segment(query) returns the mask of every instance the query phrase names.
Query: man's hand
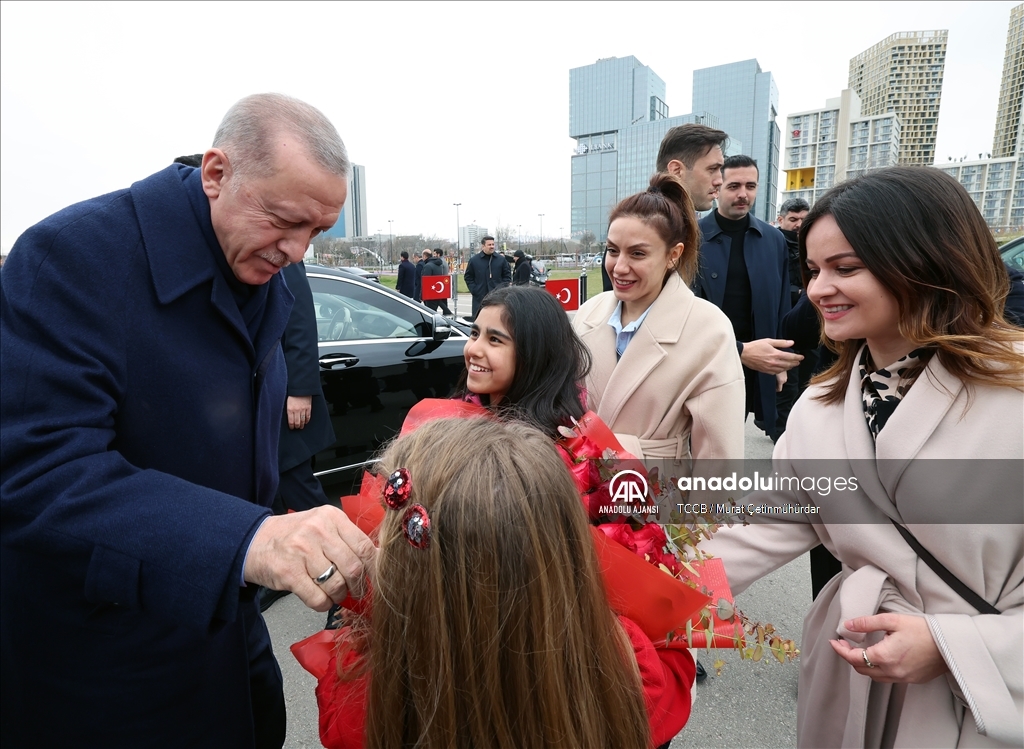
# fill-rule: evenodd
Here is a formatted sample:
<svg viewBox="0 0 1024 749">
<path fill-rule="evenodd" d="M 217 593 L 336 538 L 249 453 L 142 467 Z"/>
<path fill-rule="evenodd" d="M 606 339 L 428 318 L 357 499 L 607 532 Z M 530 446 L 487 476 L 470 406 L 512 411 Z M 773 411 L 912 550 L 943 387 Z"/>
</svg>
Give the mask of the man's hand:
<svg viewBox="0 0 1024 749">
<path fill-rule="evenodd" d="M 259 584 L 271 589 L 292 591 L 309 607 L 318 611 L 327 611 L 334 602 L 340 602 L 350 593 L 355 597 L 361 597 L 365 591 L 364 580 L 372 566 L 377 551 L 371 540 L 351 522 L 345 513 L 332 505 L 301 512 L 269 517 L 251 540 L 243 576 L 246 582 Z M 332 567 L 336 570 L 326 582 L 318 585 L 314 579 Z"/>
<path fill-rule="evenodd" d="M 788 376 L 786 372 L 780 372 L 775 375 L 776 379 L 776 392 L 781 393 L 788 379 Z"/>
<path fill-rule="evenodd" d="M 831 644 L 836 653 L 845 660 L 858 672 L 880 682 L 911 683 L 925 683 L 945 673 L 949 670 L 932 636 L 924 617 L 890 613 L 884 613 L 871 616 L 856 618 L 845 623 L 845 627 L 852 632 L 870 633 L 876 631 L 885 631 L 886 635 L 880 642 L 867 648 L 852 647 L 844 640 L 832 640 Z"/>
<path fill-rule="evenodd" d="M 793 340 L 770 339 L 766 338 L 744 343 L 741 355 L 741 361 L 744 366 L 762 373 L 773 374 L 783 373 L 796 366 L 802 361 L 804 356 L 782 350 L 794 346 Z"/>
<path fill-rule="evenodd" d="M 311 404 L 312 396 L 288 396 L 286 403 L 286 412 L 289 430 L 302 429 L 307 425 L 311 415 Z"/>
</svg>

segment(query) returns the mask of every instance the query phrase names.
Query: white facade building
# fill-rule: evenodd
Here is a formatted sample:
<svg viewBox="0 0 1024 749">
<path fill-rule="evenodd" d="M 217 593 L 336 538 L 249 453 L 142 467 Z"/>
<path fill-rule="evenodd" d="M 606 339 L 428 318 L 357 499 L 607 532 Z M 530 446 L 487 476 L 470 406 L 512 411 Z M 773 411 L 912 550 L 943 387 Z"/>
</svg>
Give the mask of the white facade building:
<svg viewBox="0 0 1024 749">
<path fill-rule="evenodd" d="M 989 226 L 996 234 L 1019 231 L 1024 227 L 1024 157 L 1011 157 L 993 158 L 939 164 L 934 167 L 956 178 L 965 188 L 978 207 Z"/>
<path fill-rule="evenodd" d="M 459 248 L 468 249 L 472 252 L 479 251 L 480 240 L 489 234 L 488 229 L 471 223 L 470 225 L 459 227 Z"/>
<path fill-rule="evenodd" d="M 781 199 L 802 198 L 812 204 L 834 185 L 878 168 L 894 166 L 898 163 L 901 129 L 900 119 L 895 112 L 869 117 L 861 117 L 861 102 L 855 91 L 846 88 L 839 97 L 827 100 L 824 108 L 789 115 L 782 139 L 785 147 L 782 165 L 786 174 Z"/>
</svg>

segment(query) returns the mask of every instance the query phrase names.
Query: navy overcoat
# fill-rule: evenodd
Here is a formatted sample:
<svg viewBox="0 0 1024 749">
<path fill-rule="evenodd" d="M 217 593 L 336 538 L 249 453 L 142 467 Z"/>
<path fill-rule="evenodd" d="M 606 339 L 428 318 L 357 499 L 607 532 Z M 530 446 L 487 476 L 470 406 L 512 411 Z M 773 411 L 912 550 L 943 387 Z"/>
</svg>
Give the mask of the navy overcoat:
<svg viewBox="0 0 1024 749">
<path fill-rule="evenodd" d="M 3 746 L 204 747 L 280 746 L 284 726 L 267 728 L 266 715 L 283 716 L 280 676 L 254 596 L 256 586 L 241 583 L 245 551 L 276 494 L 279 432 L 287 374 L 279 340 L 293 302 L 280 276 L 271 279 L 261 325 L 253 343 L 214 252 L 187 191 L 200 189 L 193 169 L 174 165 L 126 189 L 72 206 L 31 227 L 15 244 L 0 275 L 0 489 Z"/>
<path fill-rule="evenodd" d="M 781 231 L 751 215 L 750 224 L 743 241 L 743 253 L 751 288 L 752 325 L 754 340 L 765 338 L 781 339 L 781 320 L 791 307 L 788 265 L 789 258 L 785 238 Z M 708 300 L 721 309 L 724 303 L 731 240 L 720 228 L 712 212 L 698 221 L 703 240 L 700 251 L 699 273 L 693 288 L 697 296 Z M 760 396 L 764 424 L 773 430 L 776 423 L 776 379 L 774 375 L 758 373 L 758 392 Z"/>
</svg>

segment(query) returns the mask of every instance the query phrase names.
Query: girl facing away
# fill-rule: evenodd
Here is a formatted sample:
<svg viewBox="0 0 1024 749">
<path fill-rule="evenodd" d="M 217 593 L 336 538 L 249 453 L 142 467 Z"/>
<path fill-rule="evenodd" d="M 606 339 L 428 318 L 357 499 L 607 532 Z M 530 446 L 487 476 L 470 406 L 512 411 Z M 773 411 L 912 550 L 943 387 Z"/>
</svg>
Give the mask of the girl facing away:
<svg viewBox="0 0 1024 749">
<path fill-rule="evenodd" d="M 391 445 L 377 467 L 389 479 L 384 489 L 385 517 L 381 524 L 370 611 L 339 632 L 341 645 L 317 689 L 322 739 L 326 747 L 558 747 L 642 749 L 667 742 L 683 727 L 690 713 L 693 664 L 687 652 L 657 650 L 634 623 L 612 613 L 601 583 L 588 523 L 575 485 L 547 435 L 523 423 L 482 418 L 432 420 Z M 490 327 L 483 313 L 477 319 L 484 331 Z"/>
</svg>

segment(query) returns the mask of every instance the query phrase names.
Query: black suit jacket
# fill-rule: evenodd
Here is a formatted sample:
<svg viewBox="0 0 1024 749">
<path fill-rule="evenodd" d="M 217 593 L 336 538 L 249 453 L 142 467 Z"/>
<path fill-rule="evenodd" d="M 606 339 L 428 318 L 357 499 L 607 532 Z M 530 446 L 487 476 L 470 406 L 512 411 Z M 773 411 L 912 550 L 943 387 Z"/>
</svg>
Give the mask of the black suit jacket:
<svg viewBox="0 0 1024 749">
<path fill-rule="evenodd" d="M 321 387 L 316 320 L 312 294 L 306 276 L 304 264 L 300 262 L 283 268 L 282 275 L 296 300 L 281 340 L 288 374 L 287 396 L 312 396 L 310 420 L 303 429 L 291 430 L 288 426 L 286 412 L 282 419 L 279 450 L 279 470 L 283 472 L 309 460 L 315 454 L 333 444 L 336 438 Z"/>
</svg>

